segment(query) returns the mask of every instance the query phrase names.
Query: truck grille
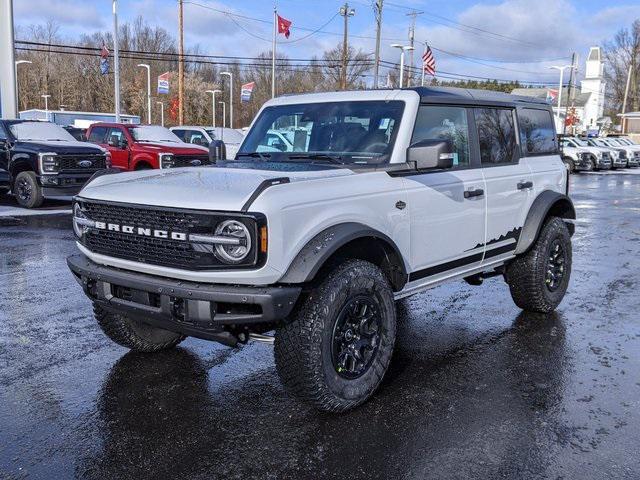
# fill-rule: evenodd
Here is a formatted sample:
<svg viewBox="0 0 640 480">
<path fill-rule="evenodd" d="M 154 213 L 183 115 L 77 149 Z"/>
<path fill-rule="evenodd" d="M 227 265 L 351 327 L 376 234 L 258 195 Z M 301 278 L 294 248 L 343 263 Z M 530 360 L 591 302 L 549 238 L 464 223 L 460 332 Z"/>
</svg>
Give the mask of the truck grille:
<svg viewBox="0 0 640 480">
<path fill-rule="evenodd" d="M 112 257 L 150 264 L 190 270 L 230 268 L 228 264 L 223 263 L 217 258 L 211 245 L 194 243 L 187 240 L 176 240 L 106 229 L 90 228 L 81 238 L 81 243 L 92 252 Z M 153 231 L 177 232 L 189 235 L 193 234 L 212 235 L 218 223 L 231 217 L 244 222 L 257 239 L 258 223 L 264 224 L 264 218 L 246 214 L 230 214 L 159 207 L 143 207 L 118 203 L 89 201 L 80 199 L 78 202 L 89 219 L 111 225 L 134 227 L 134 231 L 141 228 Z M 243 264 L 233 265 L 233 268 L 255 267 L 258 256 L 255 245 Z"/>
<path fill-rule="evenodd" d="M 63 172 L 88 172 L 107 168 L 106 167 L 106 162 L 105 155 L 101 154 L 79 154 L 75 155 L 59 155 L 56 157 L 59 163 L 59 169 Z M 90 164 L 85 164 L 82 162 L 90 162 Z"/>
<path fill-rule="evenodd" d="M 208 154 L 201 155 L 174 155 L 174 163 L 175 167 L 186 167 L 190 166 L 211 165 Z"/>
</svg>

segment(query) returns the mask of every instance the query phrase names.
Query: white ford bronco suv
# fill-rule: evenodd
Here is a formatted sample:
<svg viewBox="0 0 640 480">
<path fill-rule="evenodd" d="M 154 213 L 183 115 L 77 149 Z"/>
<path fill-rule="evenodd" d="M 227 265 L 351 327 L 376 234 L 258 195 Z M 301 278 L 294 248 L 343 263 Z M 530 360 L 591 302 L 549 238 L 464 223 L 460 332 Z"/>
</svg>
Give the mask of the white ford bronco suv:
<svg viewBox="0 0 640 480">
<path fill-rule="evenodd" d="M 449 281 L 464 279 L 475 286 L 488 276 L 504 276 L 516 304 L 527 311 L 548 312 L 556 308 L 565 294 L 570 278 L 575 211 L 568 194 L 568 173 L 560 157 L 550 106 L 528 98 L 490 92 L 442 88 L 405 89 L 326 93 L 280 97 L 266 103 L 259 112 L 234 159 L 208 166 L 99 176 L 88 183 L 74 200 L 73 225 L 81 255 L 70 256 L 67 263 L 93 305 L 98 324 L 112 340 L 132 350 L 151 352 L 173 347 L 189 335 L 233 346 L 251 339 L 274 342 L 276 369 L 287 390 L 324 411 L 345 411 L 362 403 L 377 389 L 390 363 L 397 333 L 394 301 Z M 269 135 L 277 130 L 293 140 L 283 151 L 269 147 Z"/>
</svg>

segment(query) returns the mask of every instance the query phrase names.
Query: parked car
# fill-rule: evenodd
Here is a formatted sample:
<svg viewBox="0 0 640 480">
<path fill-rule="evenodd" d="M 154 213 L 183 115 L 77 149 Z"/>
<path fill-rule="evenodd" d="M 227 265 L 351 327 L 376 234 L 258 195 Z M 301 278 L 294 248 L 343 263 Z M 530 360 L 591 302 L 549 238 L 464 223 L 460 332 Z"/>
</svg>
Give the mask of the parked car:
<svg viewBox="0 0 640 480">
<path fill-rule="evenodd" d="M 574 148 L 579 148 L 588 151 L 591 155 L 592 170 L 611 169 L 612 165 L 612 154 L 609 148 L 596 147 L 592 146 L 581 138 L 575 137 L 567 136 L 562 138 L 563 145 Z"/>
<path fill-rule="evenodd" d="M 614 149 L 618 150 L 620 152 L 624 152 L 624 156 L 627 161 L 627 167 L 631 168 L 635 168 L 640 166 L 640 146 L 637 148 L 633 148 L 633 146 L 627 144 L 618 138 L 612 137 L 605 137 L 600 139 L 607 145 Z"/>
<path fill-rule="evenodd" d="M 351 91 L 278 97 L 261 108 L 234 160 L 204 168 L 184 169 L 179 173 L 134 172 L 123 182 L 104 175 L 87 184 L 74 203 L 73 225 L 82 253 L 68 258 L 69 267 L 92 302 L 98 324 L 112 340 L 132 350 L 152 352 L 174 347 L 188 335 L 233 346 L 251 339 L 274 343 L 276 371 L 290 392 L 324 411 L 345 411 L 365 402 L 378 388 L 389 365 L 396 340 L 396 301 L 448 281 L 464 279 L 473 286 L 492 276 L 503 276 L 517 306 L 531 312 L 551 312 L 565 296 L 571 271 L 575 210 L 568 194 L 568 174 L 559 154 L 551 107 L 544 102 L 495 92 L 440 88 L 415 88 L 398 90 Z M 259 151 L 270 142 L 270 132 L 305 122 L 309 141 L 298 140 L 305 150 Z"/>
<path fill-rule="evenodd" d="M 561 156 L 569 173 L 594 170 L 594 166 L 597 165 L 597 159 L 595 154 L 583 147 L 576 147 L 565 138 L 559 137 L 561 148 Z"/>
<path fill-rule="evenodd" d="M 198 145 L 185 143 L 168 129 L 164 127 L 153 125 L 138 125 L 111 123 L 94 123 L 87 130 L 87 140 L 110 150 L 114 166 L 128 171 L 206 165 L 210 164 L 208 149 Z"/>
<path fill-rule="evenodd" d="M 230 159 L 234 159 L 244 137 L 243 133 L 238 130 L 230 128 L 193 126 L 176 126 L 169 129 L 184 142 L 199 145 L 208 148 L 214 140 L 220 140 L 224 142 L 226 150 L 226 157 Z"/>
<path fill-rule="evenodd" d="M 603 139 L 590 137 L 584 139 L 588 145 L 594 147 L 603 149 L 608 150 L 612 161 L 611 166 L 612 169 L 621 168 L 625 168 L 627 164 L 626 152 L 622 150 L 614 148 L 607 144 Z"/>
<path fill-rule="evenodd" d="M 28 208 L 35 208 L 41 205 L 44 198 L 76 195 L 95 172 L 110 167 L 111 161 L 109 153 L 101 147 L 77 141 L 63 128 L 53 123 L 37 121 L 15 120 L 0 120 L 0 191 L 5 193 L 11 189 L 19 205 Z"/>
</svg>

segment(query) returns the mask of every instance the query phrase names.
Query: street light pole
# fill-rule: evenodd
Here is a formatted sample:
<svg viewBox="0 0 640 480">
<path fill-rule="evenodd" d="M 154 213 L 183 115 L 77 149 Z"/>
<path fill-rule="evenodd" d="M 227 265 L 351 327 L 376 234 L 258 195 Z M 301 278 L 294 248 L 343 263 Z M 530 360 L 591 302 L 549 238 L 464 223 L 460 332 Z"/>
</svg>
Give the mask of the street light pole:
<svg viewBox="0 0 640 480">
<path fill-rule="evenodd" d="M 564 70 L 568 68 L 572 68 L 574 65 L 565 65 L 561 66 L 552 66 L 548 68 L 555 69 L 560 71 L 559 85 L 558 94 L 558 108 L 556 116 L 556 121 L 559 126 L 561 121 L 560 117 L 561 103 L 562 98 L 563 78 Z"/>
<path fill-rule="evenodd" d="M 340 86 L 342 90 L 346 90 L 347 86 L 347 71 L 348 49 L 348 18 L 355 15 L 355 9 L 349 7 L 348 3 L 345 2 L 344 6 L 340 7 L 339 14 L 344 17 L 343 47 L 342 52 L 342 69 L 341 73 Z"/>
<path fill-rule="evenodd" d="M 215 94 L 217 93 L 221 93 L 221 90 L 217 89 L 215 90 L 206 90 L 205 94 L 206 93 L 210 93 L 212 96 L 212 126 L 215 130 L 216 126 L 216 113 Z"/>
<path fill-rule="evenodd" d="M 48 94 L 42 94 L 41 97 L 44 98 L 45 104 L 45 120 L 48 121 L 48 98 L 52 96 Z"/>
<path fill-rule="evenodd" d="M 114 61 L 114 95 L 115 111 L 116 123 L 120 123 L 120 87 L 119 64 L 119 52 L 118 29 L 117 6 L 117 0 L 112 0 L 113 23 Z"/>
<path fill-rule="evenodd" d="M 161 126 L 164 126 L 164 103 L 161 101 L 156 101 L 157 104 L 160 105 Z"/>
<path fill-rule="evenodd" d="M 152 123 L 151 110 L 151 83 L 150 66 L 147 64 L 139 64 L 136 66 L 147 69 L 147 109 L 148 123 L 150 124 Z"/>
<path fill-rule="evenodd" d="M 23 64 L 32 64 L 32 62 L 27 60 L 18 60 L 16 61 L 15 62 L 15 69 L 16 73 L 15 78 L 16 103 L 16 108 L 19 112 L 19 95 L 18 76 L 18 68 L 17 70 L 18 65 Z"/>
<path fill-rule="evenodd" d="M 383 0 L 376 0 L 374 6 L 376 21 L 376 35 L 375 54 L 374 77 L 374 83 L 373 88 L 378 90 L 379 86 L 379 74 L 380 52 L 380 46 L 381 26 L 382 20 Z"/>
<path fill-rule="evenodd" d="M 229 77 L 229 82 L 230 84 L 229 89 L 230 117 L 230 128 L 233 128 L 234 123 L 233 122 L 233 76 L 231 72 L 228 72 L 224 71 L 226 72 L 221 72 L 221 74 L 220 75 Z M 224 112 L 223 114 L 223 119 L 224 117 Z"/>
<path fill-rule="evenodd" d="M 400 63 L 400 69 L 399 88 L 403 88 L 404 78 L 404 57 L 406 51 L 410 51 L 414 49 L 414 47 L 410 45 L 392 44 L 390 46 L 394 48 L 397 48 L 401 50 Z"/>
<path fill-rule="evenodd" d="M 223 141 L 224 131 L 224 130 L 226 127 L 226 103 L 223 101 L 219 101 L 218 103 L 222 105 L 223 111 L 222 109 L 223 115 L 222 114 L 223 120 L 223 126 L 221 130 L 220 140 Z"/>
</svg>

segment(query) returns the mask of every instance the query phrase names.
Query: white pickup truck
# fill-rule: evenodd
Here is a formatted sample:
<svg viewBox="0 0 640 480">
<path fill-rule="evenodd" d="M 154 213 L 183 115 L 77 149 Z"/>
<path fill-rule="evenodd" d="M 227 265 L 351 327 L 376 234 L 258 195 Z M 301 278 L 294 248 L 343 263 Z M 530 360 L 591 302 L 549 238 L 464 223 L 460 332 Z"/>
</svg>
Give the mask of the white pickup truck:
<svg viewBox="0 0 640 480">
<path fill-rule="evenodd" d="M 486 277 L 503 276 L 517 305 L 528 311 L 551 312 L 564 298 L 570 279 L 575 211 L 568 194 L 568 173 L 560 157 L 550 106 L 528 98 L 492 92 L 441 88 L 322 93 L 282 97 L 267 102 L 259 112 L 234 159 L 211 166 L 99 176 L 87 184 L 75 199 L 73 223 L 80 253 L 68 258 L 68 265 L 93 305 L 98 324 L 112 340 L 133 350 L 151 352 L 173 347 L 189 335 L 233 346 L 252 340 L 274 342 L 277 372 L 289 391 L 323 411 L 344 411 L 362 403 L 377 389 L 390 363 L 396 339 L 396 311 L 394 301 L 449 281 L 463 280 L 478 286 Z M 298 132 L 285 149 L 265 149 L 271 132 L 280 130 Z"/>
</svg>

